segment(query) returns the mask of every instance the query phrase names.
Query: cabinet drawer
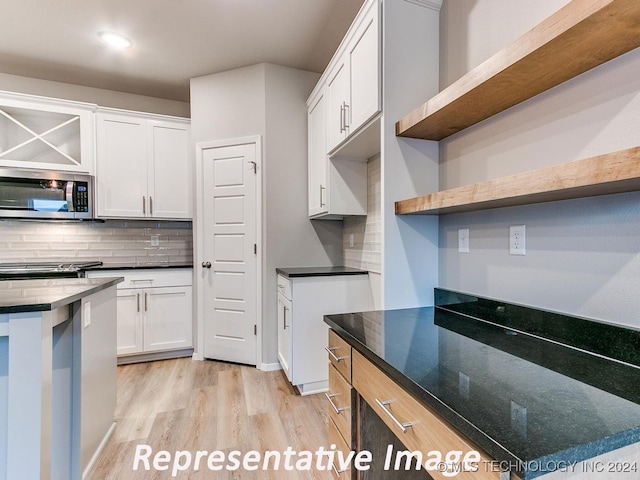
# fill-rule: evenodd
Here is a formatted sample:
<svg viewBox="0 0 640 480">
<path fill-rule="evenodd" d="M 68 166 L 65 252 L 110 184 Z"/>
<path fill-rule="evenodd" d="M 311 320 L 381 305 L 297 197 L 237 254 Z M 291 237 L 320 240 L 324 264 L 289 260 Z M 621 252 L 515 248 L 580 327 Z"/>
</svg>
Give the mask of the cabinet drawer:
<svg viewBox="0 0 640 480">
<path fill-rule="evenodd" d="M 329 411 L 330 417 L 334 422 L 340 431 L 344 439 L 350 443 L 352 436 L 351 429 L 352 419 L 351 396 L 351 387 L 337 370 L 330 363 L 329 368 L 329 389 L 326 395 L 329 405 Z"/>
<path fill-rule="evenodd" d="M 335 444 L 338 450 L 343 452 L 343 458 L 347 458 L 348 455 L 351 449 L 342 437 L 338 429 L 333 421 L 329 418 L 328 423 L 328 436 L 329 444 Z M 334 464 L 332 470 L 333 477 L 342 480 L 351 480 L 351 465 L 343 471 L 339 463 L 338 455 L 334 455 Z"/>
<path fill-rule="evenodd" d="M 292 293 L 291 280 L 288 278 L 278 274 L 277 279 L 277 292 L 285 296 L 288 300 L 292 300 Z"/>
<path fill-rule="evenodd" d="M 468 452 L 474 450 L 479 451 L 481 456 L 477 472 L 461 472 L 455 477 L 460 480 L 500 480 L 500 472 L 490 471 L 488 464 L 492 459 L 472 443 L 457 433 L 436 413 L 416 400 L 358 352 L 353 352 L 353 385 L 358 392 L 398 438 L 410 451 L 422 451 L 425 459 L 429 451 L 439 451 L 444 456 L 451 451 L 462 451 L 463 456 Z M 428 472 L 436 480 L 449 478 L 438 471 L 434 470 Z M 392 419 L 391 414 L 399 422 L 412 424 L 404 430 Z M 377 402 L 388 403 L 384 408 Z"/>
<path fill-rule="evenodd" d="M 165 270 L 159 269 L 112 270 L 106 270 L 87 272 L 86 277 L 91 278 L 116 277 L 124 277 L 124 281 L 117 286 L 118 290 L 130 288 L 144 288 L 174 286 L 192 286 L 192 269 L 188 268 L 169 268 Z"/>
<path fill-rule="evenodd" d="M 351 346 L 341 338 L 333 331 L 329 329 L 328 348 L 328 354 L 331 364 L 341 373 L 348 383 L 351 383 Z"/>
</svg>

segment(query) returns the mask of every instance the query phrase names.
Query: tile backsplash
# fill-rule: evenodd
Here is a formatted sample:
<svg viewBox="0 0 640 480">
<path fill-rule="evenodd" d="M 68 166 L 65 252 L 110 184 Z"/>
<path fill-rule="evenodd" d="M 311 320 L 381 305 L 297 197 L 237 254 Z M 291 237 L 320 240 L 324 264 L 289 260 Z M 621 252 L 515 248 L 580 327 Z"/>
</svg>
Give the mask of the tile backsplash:
<svg viewBox="0 0 640 480">
<path fill-rule="evenodd" d="M 193 262 L 192 222 L 128 220 L 108 220 L 104 222 L 72 222 L 0 220 L 0 263 L 27 262 L 65 262 L 93 260 L 99 260 L 106 264 L 140 264 L 180 262 Z M 151 236 L 158 236 L 158 246 L 152 246 Z"/>
<path fill-rule="evenodd" d="M 381 242 L 382 230 L 381 187 L 381 158 L 379 154 L 369 159 L 367 166 L 367 217 L 346 217 L 343 221 L 343 257 L 345 266 L 367 270 L 372 272 L 381 273 Z M 351 235 L 353 235 L 353 246 L 351 246 Z"/>
</svg>

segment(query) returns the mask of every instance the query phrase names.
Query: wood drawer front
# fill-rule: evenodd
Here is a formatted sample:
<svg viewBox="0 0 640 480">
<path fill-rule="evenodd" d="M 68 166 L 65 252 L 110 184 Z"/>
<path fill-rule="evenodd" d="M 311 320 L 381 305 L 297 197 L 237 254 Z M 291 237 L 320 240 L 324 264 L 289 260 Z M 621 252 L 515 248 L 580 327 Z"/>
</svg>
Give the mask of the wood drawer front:
<svg viewBox="0 0 640 480">
<path fill-rule="evenodd" d="M 364 399 L 405 446 L 409 451 L 421 451 L 425 462 L 430 451 L 440 451 L 443 459 L 449 451 L 462 451 L 462 456 L 473 450 L 479 451 L 481 456 L 478 472 L 461 472 L 454 477 L 459 480 L 500 480 L 500 472 L 492 472 L 490 466 L 491 458 L 451 428 L 439 415 L 420 403 L 358 352 L 353 351 L 353 386 Z M 385 407 L 399 422 L 412 424 L 404 433 L 385 410 L 376 402 L 392 402 Z M 443 479 L 450 478 L 435 470 L 427 472 L 435 479 Z"/>
<path fill-rule="evenodd" d="M 330 417 L 334 422 L 340 431 L 344 439 L 350 444 L 352 436 L 351 433 L 352 416 L 351 393 L 351 387 L 342 376 L 331 363 L 329 366 L 329 389 L 326 394 L 329 405 L 329 409 Z"/>
<path fill-rule="evenodd" d="M 348 383 L 351 383 L 352 367 L 351 346 L 330 329 L 329 331 L 328 348 L 330 352 L 328 355 L 331 364 L 341 373 Z"/>
<path fill-rule="evenodd" d="M 329 444 L 335 444 L 338 450 L 343 451 L 343 458 L 347 458 L 351 450 L 347 443 L 342 436 L 334 422 L 330 418 L 328 421 L 328 436 Z M 344 471 L 340 471 L 341 468 L 338 462 L 338 456 L 337 453 L 334 457 L 335 459 L 334 468 L 332 468 L 332 473 L 333 477 L 342 480 L 351 480 L 351 465 Z"/>
</svg>

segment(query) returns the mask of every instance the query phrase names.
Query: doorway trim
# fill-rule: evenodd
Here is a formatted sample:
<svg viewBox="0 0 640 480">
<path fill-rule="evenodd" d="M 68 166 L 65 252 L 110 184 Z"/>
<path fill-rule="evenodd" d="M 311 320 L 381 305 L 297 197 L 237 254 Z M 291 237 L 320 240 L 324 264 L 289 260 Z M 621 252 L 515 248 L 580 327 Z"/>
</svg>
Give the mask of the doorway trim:
<svg viewBox="0 0 640 480">
<path fill-rule="evenodd" d="M 203 227 L 204 223 L 203 206 L 203 166 L 202 157 L 205 150 L 216 148 L 254 144 L 256 153 L 256 240 L 258 245 L 256 260 L 256 303 L 257 307 L 256 330 L 256 368 L 263 370 L 269 367 L 263 364 L 262 357 L 262 327 L 263 305 L 262 284 L 264 243 L 263 220 L 263 160 L 262 139 L 260 135 L 249 136 L 218 140 L 198 142 L 195 146 L 195 167 L 194 216 L 193 231 L 194 253 L 194 281 L 196 285 L 195 295 L 196 321 L 196 336 L 195 349 L 193 355 L 193 360 L 204 360 L 204 299 L 201 264 L 205 261 L 204 254 Z"/>
</svg>

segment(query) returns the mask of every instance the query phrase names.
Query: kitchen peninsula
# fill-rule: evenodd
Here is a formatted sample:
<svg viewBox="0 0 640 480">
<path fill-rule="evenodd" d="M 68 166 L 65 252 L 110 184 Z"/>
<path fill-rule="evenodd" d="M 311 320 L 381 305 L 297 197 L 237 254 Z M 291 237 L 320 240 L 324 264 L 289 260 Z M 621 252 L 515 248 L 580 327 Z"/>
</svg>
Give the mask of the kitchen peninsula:
<svg viewBox="0 0 640 480">
<path fill-rule="evenodd" d="M 55 472 L 55 478 L 79 479 L 112 430 L 116 395 L 116 286 L 123 278 L 80 279 L 79 278 L 11 280 L 0 282 L 0 479 L 50 479 Z"/>
<path fill-rule="evenodd" d="M 373 457 L 384 457 L 384 448 L 398 440 L 410 451 L 421 451 L 426 461 L 432 451 L 478 451 L 481 455 L 478 472 L 460 472 L 457 478 L 481 479 L 536 478 L 590 478 L 589 472 L 599 478 L 636 478 L 640 457 L 640 363 L 637 352 L 640 331 L 436 288 L 434 307 L 367 312 L 325 316 L 325 321 L 348 349 L 335 342 L 337 354 L 350 369 L 346 377 L 357 394 L 349 406 L 346 395 L 337 398 L 333 390 L 329 393 L 345 412 L 352 412 L 355 427 L 351 432 L 351 447 L 375 452 L 380 445 L 383 450 Z M 432 471 L 431 477 L 441 479 L 454 472 Z M 383 471 L 367 478 L 396 478 Z M 374 422 L 377 427 L 373 436 L 366 433 Z"/>
</svg>

